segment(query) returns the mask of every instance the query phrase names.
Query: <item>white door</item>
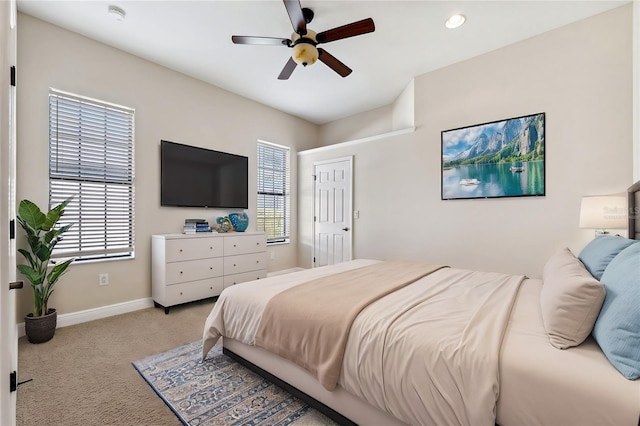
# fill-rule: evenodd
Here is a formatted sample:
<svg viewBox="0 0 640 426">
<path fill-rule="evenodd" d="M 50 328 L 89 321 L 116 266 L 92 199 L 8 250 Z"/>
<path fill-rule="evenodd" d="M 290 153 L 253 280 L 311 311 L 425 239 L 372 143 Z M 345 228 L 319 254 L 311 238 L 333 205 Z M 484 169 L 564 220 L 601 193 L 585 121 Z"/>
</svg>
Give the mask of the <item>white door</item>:
<svg viewBox="0 0 640 426">
<path fill-rule="evenodd" d="M 15 242 L 9 224 L 15 217 L 15 87 L 12 83 L 11 71 L 16 62 L 16 3 L 12 1 L 0 1 L 0 51 L 2 66 L 0 70 L 0 179 L 0 323 L 0 425 L 16 425 L 16 392 L 10 390 L 10 374 L 17 370 L 17 343 L 15 301 L 15 291 L 8 286 L 16 280 L 16 254 Z"/>
<path fill-rule="evenodd" d="M 314 163 L 314 235 L 313 266 L 323 266 L 352 260 L 352 157 L 342 158 Z"/>
</svg>

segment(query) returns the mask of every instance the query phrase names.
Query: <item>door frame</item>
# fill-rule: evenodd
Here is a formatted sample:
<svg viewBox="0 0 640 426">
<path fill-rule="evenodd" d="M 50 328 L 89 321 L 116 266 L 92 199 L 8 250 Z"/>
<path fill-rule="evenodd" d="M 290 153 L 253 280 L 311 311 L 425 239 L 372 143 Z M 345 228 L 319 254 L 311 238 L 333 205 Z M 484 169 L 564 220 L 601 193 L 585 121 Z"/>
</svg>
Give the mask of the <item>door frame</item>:
<svg viewBox="0 0 640 426">
<path fill-rule="evenodd" d="M 316 179 L 317 175 L 316 170 L 317 166 L 346 161 L 348 161 L 351 172 L 349 184 L 350 196 L 348 201 L 349 223 L 350 232 L 348 237 L 349 239 L 349 258 L 353 259 L 353 186 L 354 175 L 353 160 L 353 155 L 349 156 L 335 158 L 313 162 L 313 171 L 312 175 L 313 183 L 312 187 L 313 195 L 313 206 L 312 229 L 312 239 L 311 264 L 312 268 L 316 268 L 316 262 L 314 261 L 316 257 L 316 220 L 318 204 L 316 193 L 317 181 Z"/>
<path fill-rule="evenodd" d="M 0 237 L 0 424 L 14 426 L 16 422 L 16 410 L 17 392 L 10 390 L 10 372 L 16 372 L 15 379 L 17 383 L 17 355 L 16 300 L 15 291 L 10 290 L 10 283 L 16 280 L 15 205 L 16 138 L 16 98 L 15 73 L 17 42 L 17 8 L 15 0 L 9 0 L 0 4 L 0 37 L 3 41 L 1 48 L 2 64 L 0 82 L 0 150 L 0 199 L 3 203 L 0 212 Z"/>
</svg>

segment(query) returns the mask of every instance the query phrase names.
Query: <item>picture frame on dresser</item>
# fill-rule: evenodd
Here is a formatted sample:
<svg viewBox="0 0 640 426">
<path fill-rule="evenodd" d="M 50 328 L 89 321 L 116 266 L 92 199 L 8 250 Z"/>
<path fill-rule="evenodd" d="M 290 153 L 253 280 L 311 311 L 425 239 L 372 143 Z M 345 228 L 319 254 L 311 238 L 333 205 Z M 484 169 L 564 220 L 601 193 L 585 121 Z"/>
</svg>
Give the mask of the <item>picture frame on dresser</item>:
<svg viewBox="0 0 640 426">
<path fill-rule="evenodd" d="M 225 287 L 267 277 L 266 234 L 259 232 L 244 232 L 224 234 L 208 233 L 203 235 L 195 234 L 160 234 L 152 236 L 152 297 L 155 305 L 164 309 L 167 315 L 173 306 L 219 296 Z"/>
</svg>

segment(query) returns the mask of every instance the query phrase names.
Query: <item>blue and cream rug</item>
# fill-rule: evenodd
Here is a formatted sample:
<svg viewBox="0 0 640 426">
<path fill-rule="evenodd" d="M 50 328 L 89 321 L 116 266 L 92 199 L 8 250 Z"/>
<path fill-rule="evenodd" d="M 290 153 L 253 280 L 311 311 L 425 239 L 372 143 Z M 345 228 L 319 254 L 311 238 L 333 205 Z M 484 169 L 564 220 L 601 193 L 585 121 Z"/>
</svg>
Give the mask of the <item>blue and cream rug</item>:
<svg viewBox="0 0 640 426">
<path fill-rule="evenodd" d="M 200 360 L 203 342 L 197 341 L 157 355 L 133 362 L 134 367 L 173 411 L 183 424 L 190 426 L 203 425 L 288 425 L 308 414 L 325 424 L 334 424 L 330 420 L 320 414 L 298 399 L 223 354 L 221 345 L 214 347 L 204 362 Z"/>
</svg>

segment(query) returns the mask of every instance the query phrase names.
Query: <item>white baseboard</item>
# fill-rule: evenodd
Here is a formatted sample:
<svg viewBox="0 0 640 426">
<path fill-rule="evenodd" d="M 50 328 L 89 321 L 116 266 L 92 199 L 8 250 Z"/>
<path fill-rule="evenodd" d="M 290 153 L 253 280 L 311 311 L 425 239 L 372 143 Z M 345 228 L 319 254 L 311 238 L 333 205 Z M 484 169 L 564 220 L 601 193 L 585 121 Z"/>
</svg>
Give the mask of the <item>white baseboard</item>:
<svg viewBox="0 0 640 426">
<path fill-rule="evenodd" d="M 58 315 L 57 320 L 57 328 L 65 327 L 90 321 L 109 317 L 148 308 L 154 306 L 153 298 L 145 298 L 101 307 L 70 313 Z M 25 323 L 18 323 L 17 326 L 18 337 L 25 336 Z"/>
</svg>

